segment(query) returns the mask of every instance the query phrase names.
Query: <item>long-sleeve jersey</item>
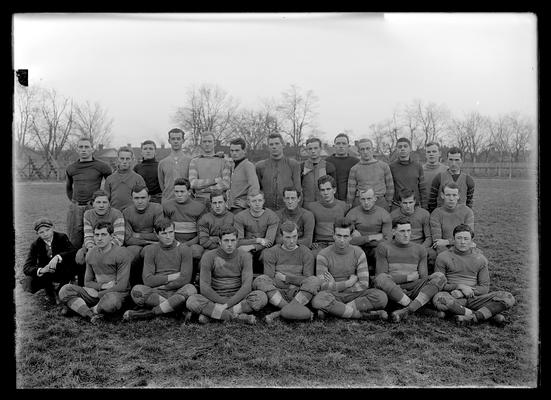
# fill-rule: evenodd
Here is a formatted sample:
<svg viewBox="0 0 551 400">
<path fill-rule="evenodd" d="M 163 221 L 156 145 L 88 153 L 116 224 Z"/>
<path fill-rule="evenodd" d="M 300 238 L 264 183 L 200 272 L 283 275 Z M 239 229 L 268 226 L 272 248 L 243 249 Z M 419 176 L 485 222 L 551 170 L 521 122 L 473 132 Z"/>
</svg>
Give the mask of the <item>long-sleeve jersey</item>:
<svg viewBox="0 0 551 400">
<path fill-rule="evenodd" d="M 148 189 L 148 192 L 151 196 L 159 194 L 162 192 L 161 188 L 159 184 L 158 171 L 158 165 L 159 163 L 155 158 L 143 160 L 141 163 L 135 165 L 133 169 L 135 172 L 142 176 Z"/>
<path fill-rule="evenodd" d="M 348 186 L 347 203 L 352 204 L 355 198 L 359 196 L 360 191 L 372 186 L 377 197 L 384 197 L 389 204 L 394 196 L 394 184 L 392 174 L 389 165 L 383 161 L 375 159 L 367 162 L 361 160 L 349 170 Z"/>
<path fill-rule="evenodd" d="M 260 216 L 256 217 L 251 214 L 250 209 L 246 209 L 238 213 L 234 218 L 234 223 L 238 233 L 238 245 L 254 245 L 256 250 L 260 250 L 265 247 L 256 242 L 256 238 L 265 238 L 273 245 L 275 242 L 279 221 L 279 219 L 275 213 L 275 212 L 269 209 L 264 209 L 264 212 Z"/>
<path fill-rule="evenodd" d="M 135 186 L 146 187 L 145 182 L 141 175 L 138 174 L 132 170 L 128 170 L 123 173 L 117 170 L 107 178 L 104 185 L 104 189 L 108 195 L 110 201 L 110 205 L 115 208 L 122 211 L 129 206 L 133 204 L 132 197 L 132 190 Z"/>
<path fill-rule="evenodd" d="M 204 252 L 200 265 L 200 293 L 215 303 L 225 303 L 229 298 L 242 296 L 242 299 L 251 292 L 253 275 L 252 264 L 252 257 L 249 252 L 245 252 L 237 249 L 231 254 L 228 254 L 220 248 Z"/>
<path fill-rule="evenodd" d="M 467 206 L 458 204 L 455 208 L 451 209 L 445 206 L 436 208 L 430 215 L 430 220 L 431 234 L 433 241 L 440 239 L 445 239 L 450 241 L 450 244 L 453 243 L 453 229 L 460 224 L 468 224 L 474 231 L 474 212 Z"/>
<path fill-rule="evenodd" d="M 355 292 L 364 290 L 369 288 L 369 275 L 367 259 L 363 250 L 359 246 L 350 245 L 341 250 L 333 244 L 321 250 L 316 257 L 316 276 L 322 281 L 321 290 L 335 290 L 341 292 Z M 352 287 L 346 287 L 345 281 L 349 279 L 352 274 L 358 276 L 358 280 Z M 327 281 L 323 275 L 328 271 L 335 280 Z"/>
<path fill-rule="evenodd" d="M 203 154 L 191 159 L 189 166 L 189 179 L 191 187 L 194 190 L 196 197 L 209 198 L 211 191 L 216 190 L 227 191 L 230 187 L 231 163 L 222 156 L 214 155 L 207 155 Z M 214 186 L 210 184 L 215 183 Z"/>
<path fill-rule="evenodd" d="M 283 246 L 278 244 L 266 250 L 263 256 L 264 270 L 264 274 L 274 279 L 276 272 L 282 272 L 286 277 L 284 282 L 276 278 L 275 283 L 276 287 L 284 289 L 289 288 L 289 284 L 300 286 L 304 279 L 314 275 L 314 265 L 315 261 L 310 249 L 303 245 L 299 245 L 293 250 L 286 250 Z"/>
<path fill-rule="evenodd" d="M 407 244 L 402 244 L 393 239 L 385 242 L 380 243 L 377 248 L 375 253 L 376 257 L 376 275 L 383 273 L 391 275 L 395 282 L 399 284 L 415 280 L 418 277 L 412 278 L 413 274 L 417 273 L 419 278 L 423 278 L 428 276 L 427 263 L 427 249 L 418 244 L 410 242 Z"/>
<path fill-rule="evenodd" d="M 423 168 L 420 164 L 411 160 L 404 161 L 398 160 L 389 165 L 393 179 L 394 187 L 394 194 L 393 201 L 397 206 L 400 202 L 399 193 L 401 189 L 408 188 L 415 192 L 416 205 L 419 205 L 423 208 L 427 209 L 428 198 L 425 196 L 426 192 L 426 185 Z"/>
<path fill-rule="evenodd" d="M 277 160 L 272 158 L 256 162 L 256 171 L 260 185 L 260 189 L 264 192 L 265 200 L 264 206 L 274 211 L 284 207 L 282 189 L 289 186 L 301 190 L 300 164 L 296 161 L 287 157 L 283 157 Z"/>
<path fill-rule="evenodd" d="M 148 241 L 159 241 L 154 231 L 154 225 L 162 216 L 163 212 L 161 204 L 150 202 L 145 210 L 140 211 L 134 206 L 127 207 L 123 212 L 123 216 L 125 221 L 125 246 L 129 246 L 133 245 L 144 246 L 151 243 Z M 140 234 L 140 238 L 133 237 L 134 232 Z"/>
<path fill-rule="evenodd" d="M 475 295 L 481 295 L 489 293 L 490 277 L 489 279 L 488 261 L 484 255 L 477 249 L 470 249 L 465 252 L 460 252 L 455 247 L 439 254 L 436 259 L 435 272 L 440 272 L 445 274 L 447 281 L 443 289 L 445 291 L 451 291 L 457 289 L 457 284 L 463 284 L 469 286 L 473 289 Z"/>
<path fill-rule="evenodd" d="M 175 199 L 164 201 L 162 205 L 164 215 L 172 221 L 175 225 L 175 236 L 177 240 L 183 242 L 191 240 L 197 237 L 198 232 L 197 223 L 199 219 L 204 213 L 206 209 L 205 204 L 199 201 L 189 198 L 184 203 L 178 203 Z"/>
<path fill-rule="evenodd" d="M 344 201 L 348 200 L 347 199 L 347 195 L 348 181 L 350 171 L 353 166 L 359 162 L 358 158 L 351 156 L 340 157 L 334 154 L 326 158 L 326 161 L 331 163 L 335 166 L 336 172 L 337 193 L 336 194 L 337 199 Z"/>
<path fill-rule="evenodd" d="M 356 245 L 370 244 L 376 246 L 379 241 L 372 241 L 368 240 L 368 235 L 383 233 L 383 240 L 389 239 L 391 235 L 392 225 L 392 220 L 390 215 L 386 210 L 381 207 L 375 205 L 369 210 L 365 212 L 361 205 L 351 209 L 347 214 L 346 217 L 354 223 L 354 228 L 362 235 L 351 239 L 351 244 Z"/>
<path fill-rule="evenodd" d="M 255 166 L 252 162 L 245 158 L 233 163 L 232 168 L 230 190 L 228 201 L 229 208 L 236 207 L 243 208 L 243 209 L 247 208 L 247 196 L 250 194 L 256 193 L 260 190 L 260 186 Z"/>
<path fill-rule="evenodd" d="M 220 242 L 219 237 L 219 231 L 222 225 L 234 225 L 234 214 L 226 210 L 223 214 L 216 214 L 212 211 L 201 216 L 197 224 L 199 235 L 199 244 L 206 250 L 216 249 L 219 245 Z"/>
<path fill-rule="evenodd" d="M 427 201 L 427 207 L 430 198 L 430 194 L 433 180 L 438 173 L 444 172 L 448 169 L 447 165 L 446 165 L 439 162 L 435 164 L 426 163 L 422 165 L 425 178 L 425 197 Z"/>
<path fill-rule="evenodd" d="M 144 248 L 144 260 L 142 277 L 144 284 L 150 287 L 156 287 L 163 286 L 169 290 L 176 290 L 191 282 L 192 272 L 193 268 L 192 263 L 192 252 L 190 247 L 182 244 L 177 241 L 173 241 L 172 245 L 166 246 L 160 243 L 150 244 Z M 169 282 L 168 276 L 175 273 L 181 274 L 177 279 Z"/>
<path fill-rule="evenodd" d="M 130 254 L 124 247 L 112 246 L 106 253 L 96 247 L 91 249 L 87 253 L 85 258 L 86 262 L 86 269 L 84 281 L 84 287 L 92 288 L 104 294 L 110 292 L 127 292 L 130 288 L 129 281 L 131 258 Z M 114 286 L 105 290 L 101 288 L 101 285 L 114 281 Z"/>
<path fill-rule="evenodd" d="M 94 192 L 100 189 L 102 180 L 110 175 L 112 171 L 109 165 L 99 160 L 93 159 L 90 161 L 82 161 L 78 160 L 70 165 L 66 168 L 66 193 L 69 200 L 74 201 L 83 206 L 91 200 Z"/>
<path fill-rule="evenodd" d="M 286 221 L 292 221 L 297 225 L 298 243 L 310 248 L 312 243 L 315 224 L 315 219 L 313 213 L 299 206 L 293 210 L 289 210 L 285 207 L 277 211 L 276 214 L 279 219 L 279 227 Z M 279 228 L 278 227 L 278 231 L 276 239 L 276 243 L 281 243 L 282 239 Z"/>
<path fill-rule="evenodd" d="M 350 205 L 343 201 L 335 199 L 331 204 L 324 201 L 308 203 L 308 209 L 313 213 L 315 221 L 314 234 L 314 242 L 334 242 L 334 225 L 335 219 L 344 217 L 349 209 Z"/>
<path fill-rule="evenodd" d="M 114 231 L 112 238 L 112 243 L 121 247 L 124 243 L 125 233 L 125 221 L 122 212 L 115 208 L 109 207 L 108 211 L 103 215 L 98 215 L 94 209 L 86 210 L 83 217 L 84 243 L 84 247 L 88 249 L 95 247 L 93 228 L 98 222 L 109 222 L 113 225 Z"/>
<path fill-rule="evenodd" d="M 445 185 L 450 182 L 455 182 L 459 188 L 459 197 L 458 204 L 463 204 L 472 209 L 475 186 L 473 178 L 469 175 L 463 172 L 461 172 L 453 176 L 448 168 L 447 170 L 435 176 L 431 184 L 430 194 L 428 204 L 428 211 L 432 212 L 435 208 L 443 205 L 443 200 L 440 195 Z"/>
<path fill-rule="evenodd" d="M 181 151 L 177 152 L 172 151 L 169 155 L 160 161 L 158 165 L 158 180 L 162 193 L 162 201 L 174 199 L 174 183 L 177 178 L 189 178 L 189 167 L 192 157 L 186 154 Z"/>
<path fill-rule="evenodd" d="M 390 214 L 392 220 L 402 217 L 406 217 L 410 220 L 411 232 L 410 241 L 414 243 L 420 244 L 427 248 L 433 245 L 430 227 L 430 214 L 427 210 L 420 207 L 415 207 L 413 214 L 405 214 L 401 208 L 394 209 Z"/>
<path fill-rule="evenodd" d="M 303 202 L 306 203 L 322 200 L 320 193 L 319 194 L 318 181 L 319 177 L 326 175 L 332 176 L 336 180 L 336 171 L 335 166 L 331 163 L 321 159 L 318 163 L 314 164 L 309 160 L 307 160 L 301 164 L 301 181 Z"/>
</svg>

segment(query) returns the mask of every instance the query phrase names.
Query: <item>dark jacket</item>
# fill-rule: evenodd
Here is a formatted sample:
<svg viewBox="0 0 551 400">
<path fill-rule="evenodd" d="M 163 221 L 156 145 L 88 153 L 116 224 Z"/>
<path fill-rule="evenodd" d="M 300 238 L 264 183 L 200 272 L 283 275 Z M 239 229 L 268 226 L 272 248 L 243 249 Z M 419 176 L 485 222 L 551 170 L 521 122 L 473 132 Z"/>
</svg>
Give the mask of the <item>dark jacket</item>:
<svg viewBox="0 0 551 400">
<path fill-rule="evenodd" d="M 47 265 L 51 259 L 47 254 L 46 243 L 41 238 L 37 238 L 31 245 L 28 255 L 23 268 L 24 273 L 29 276 L 36 276 L 38 268 L 41 268 Z M 62 257 L 64 263 L 74 263 L 74 260 L 77 250 L 70 241 L 65 233 L 54 231 L 52 242 L 52 257 L 58 254 Z"/>
</svg>

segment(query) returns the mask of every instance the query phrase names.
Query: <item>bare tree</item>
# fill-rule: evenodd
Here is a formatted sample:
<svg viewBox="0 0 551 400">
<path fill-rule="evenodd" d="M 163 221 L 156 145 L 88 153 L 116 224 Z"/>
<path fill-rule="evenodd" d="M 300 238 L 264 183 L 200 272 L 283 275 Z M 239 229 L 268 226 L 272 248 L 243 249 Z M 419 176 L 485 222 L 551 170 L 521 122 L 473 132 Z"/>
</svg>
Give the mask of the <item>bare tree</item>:
<svg viewBox="0 0 551 400">
<path fill-rule="evenodd" d="M 202 133 L 208 131 L 212 132 L 217 140 L 221 140 L 230 134 L 232 120 L 237 109 L 238 103 L 221 88 L 217 85 L 203 84 L 198 89 L 193 87 L 187 91 L 187 98 L 184 106 L 178 108 L 172 118 L 173 121 L 186 132 L 191 133 L 191 146 L 194 147 L 198 146 L 200 142 L 200 137 Z"/>
<path fill-rule="evenodd" d="M 315 111 L 318 102 L 318 98 L 311 89 L 303 93 L 299 87 L 295 85 L 291 85 L 290 89 L 282 93 L 281 102 L 276 109 L 279 111 L 283 125 L 283 130 L 290 138 L 296 153 L 297 158 L 300 158 L 300 147 L 304 139 L 306 128 L 315 128 L 315 119 L 317 115 Z"/>
<path fill-rule="evenodd" d="M 508 114 L 508 119 L 511 131 L 511 137 L 510 150 L 512 159 L 516 162 L 520 162 L 521 156 L 524 157 L 531 138 L 532 138 L 535 132 L 535 127 L 532 121 L 528 117 L 520 115 L 517 111 L 512 113 Z"/>
<path fill-rule="evenodd" d="M 254 151 L 260 148 L 262 144 L 271 133 L 280 133 L 281 129 L 277 116 L 274 111 L 269 108 L 271 107 L 265 105 L 264 109 L 258 110 L 253 110 L 245 109 L 237 112 L 232 121 L 232 126 L 230 138 L 242 137 L 247 144 L 247 148 Z"/>
<path fill-rule="evenodd" d="M 399 113 L 400 121 L 405 131 L 405 136 L 408 137 L 412 144 L 412 149 L 417 149 L 424 146 L 424 135 L 422 135 L 419 125 L 418 110 L 414 107 L 410 105 L 405 107 L 403 111 Z"/>
<path fill-rule="evenodd" d="M 412 115 L 414 115 L 417 125 L 422 137 L 419 141 L 425 148 L 427 143 L 432 141 L 441 142 L 442 137 L 446 132 L 448 128 L 450 114 L 445 106 L 436 104 L 431 102 L 425 105 L 421 100 L 414 100 L 412 104 L 407 108 Z"/>
<path fill-rule="evenodd" d="M 107 110 L 105 109 L 97 102 L 92 105 L 87 101 L 82 104 L 75 104 L 74 109 L 74 116 L 73 127 L 75 131 L 80 136 L 86 136 L 92 138 L 93 142 L 97 144 L 102 144 L 107 147 L 110 145 L 112 137 L 111 132 L 113 122 L 113 118 L 109 118 Z"/>
<path fill-rule="evenodd" d="M 490 137 L 489 130 L 489 119 L 481 115 L 475 111 L 467 114 L 462 120 L 452 119 L 451 127 L 458 145 L 462 150 L 470 155 L 472 162 L 476 163 L 478 155 Z"/>
<path fill-rule="evenodd" d="M 17 84 L 15 87 L 14 116 L 13 129 L 16 135 L 17 143 L 18 147 L 21 148 L 25 146 L 29 140 L 28 136 L 30 132 L 35 117 L 38 111 L 37 104 L 36 105 L 38 88 L 33 86 L 25 87 Z"/>
</svg>

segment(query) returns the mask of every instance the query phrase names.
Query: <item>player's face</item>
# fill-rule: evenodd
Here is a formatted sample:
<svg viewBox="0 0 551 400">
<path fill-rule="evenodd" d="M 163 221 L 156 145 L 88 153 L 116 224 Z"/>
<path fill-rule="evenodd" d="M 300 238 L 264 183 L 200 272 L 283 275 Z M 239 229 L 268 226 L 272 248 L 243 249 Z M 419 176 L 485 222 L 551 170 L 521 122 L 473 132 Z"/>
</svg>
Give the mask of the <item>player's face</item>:
<svg viewBox="0 0 551 400">
<path fill-rule="evenodd" d="M 411 149 L 410 145 L 406 142 L 399 142 L 397 145 L 397 149 L 398 155 L 400 160 L 404 161 L 408 160 L 410 155 Z"/>
<path fill-rule="evenodd" d="M 54 231 L 53 227 L 41 226 L 37 232 L 38 236 L 45 241 L 49 241 L 48 242 L 52 240 Z"/>
<path fill-rule="evenodd" d="M 314 160 L 318 160 L 320 157 L 321 147 L 319 142 L 315 141 L 316 142 L 312 142 L 307 145 L 307 150 L 311 159 Z"/>
<path fill-rule="evenodd" d="M 216 196 L 211 199 L 211 208 L 214 214 L 219 215 L 224 213 L 226 209 L 226 203 L 223 196 L 219 195 L 221 196 Z"/>
<path fill-rule="evenodd" d="M 237 246 L 237 239 L 236 234 L 233 233 L 229 234 L 222 235 L 220 242 L 220 247 L 221 245 L 222 250 L 228 254 L 232 254 L 235 250 Z"/>
<path fill-rule="evenodd" d="M 334 201 L 336 190 L 336 188 L 332 187 L 332 186 L 331 182 L 325 182 L 319 186 L 319 189 L 320 195 L 324 201 L 328 203 L 332 203 Z"/>
<path fill-rule="evenodd" d="M 335 228 L 334 230 L 334 234 L 335 246 L 340 249 L 344 249 L 349 246 L 349 245 L 351 238 L 351 233 L 349 228 Z"/>
<path fill-rule="evenodd" d="M 97 247 L 101 249 L 103 249 L 107 247 L 111 241 L 111 235 L 108 231 L 107 228 L 103 228 L 99 229 L 95 229 L 94 232 L 94 241 Z"/>
<path fill-rule="evenodd" d="M 402 199 L 400 203 L 403 214 L 410 215 L 414 213 L 415 202 L 415 198 L 412 194 L 412 196 Z"/>
<path fill-rule="evenodd" d="M 143 159 L 146 160 L 155 158 L 156 150 L 155 146 L 152 144 L 146 144 L 141 147 L 141 154 Z"/>
<path fill-rule="evenodd" d="M 462 231 L 464 232 L 458 232 L 454 237 L 454 245 L 456 249 L 462 252 L 464 252 L 468 250 L 472 247 L 472 240 L 471 233 L 467 231 Z"/>
<path fill-rule="evenodd" d="M 447 158 L 449 168 L 452 173 L 455 174 L 459 173 L 462 163 L 462 158 L 460 153 L 448 153 Z"/>
<path fill-rule="evenodd" d="M 291 250 L 295 248 L 297 244 L 298 238 L 298 233 L 296 229 L 292 232 L 287 232 L 283 231 L 282 233 L 282 237 L 283 247 L 289 250 Z"/>
<path fill-rule="evenodd" d="M 258 194 L 258 195 L 250 197 L 249 197 L 247 201 L 250 208 L 253 212 L 259 212 L 263 209 L 264 201 L 264 197 L 262 194 Z"/>
<path fill-rule="evenodd" d="M 180 132 L 176 132 L 174 133 L 170 133 L 169 139 L 169 143 L 174 151 L 177 151 L 181 149 L 183 144 L 183 136 Z"/>
<path fill-rule="evenodd" d="M 171 245 L 174 241 L 175 235 L 174 226 L 172 225 L 165 229 L 156 233 L 160 243 L 166 246 L 167 246 Z"/>
<path fill-rule="evenodd" d="M 87 140 L 82 140 L 77 142 L 77 151 L 80 159 L 83 160 L 89 159 L 92 155 L 93 151 L 93 148 L 91 142 Z"/>
<path fill-rule="evenodd" d="M 205 153 L 210 154 L 214 151 L 214 136 L 210 135 L 207 135 L 202 137 L 201 142 L 201 146 Z"/>
<path fill-rule="evenodd" d="M 141 191 L 136 193 L 137 192 L 132 192 L 132 199 L 135 206 L 137 210 L 141 211 L 145 210 L 148 206 L 150 198 L 148 194 L 145 190 L 145 189 Z"/>
<path fill-rule="evenodd" d="M 268 141 L 268 145 L 271 156 L 276 157 L 280 157 L 283 153 L 283 145 L 282 141 L 278 138 L 270 138 Z"/>
<path fill-rule="evenodd" d="M 175 199 L 177 203 L 183 203 L 189 199 L 190 193 L 186 186 L 187 185 L 175 185 L 174 187 L 174 191 Z"/>
<path fill-rule="evenodd" d="M 95 211 L 97 215 L 104 215 L 107 213 L 110 204 L 107 196 L 99 196 L 94 199 L 92 206 Z"/>
<path fill-rule="evenodd" d="M 373 159 L 373 145 L 369 142 L 363 142 L 359 144 L 359 151 L 362 161 L 369 161 Z"/>
<path fill-rule="evenodd" d="M 459 189 L 449 188 L 450 187 L 445 187 L 444 189 L 444 193 L 441 194 L 444 201 L 444 205 L 449 208 L 455 208 L 457 205 L 459 198 Z"/>
<path fill-rule="evenodd" d="M 411 232 L 411 225 L 409 224 L 398 224 L 393 230 L 394 237 L 397 242 L 401 244 L 408 244 L 410 240 Z"/>
<path fill-rule="evenodd" d="M 334 144 L 336 151 L 336 155 L 341 156 L 345 156 L 348 152 L 349 148 L 349 144 L 346 138 L 344 137 L 337 137 L 339 138 L 335 139 Z"/>
<path fill-rule="evenodd" d="M 440 157 L 440 152 L 437 145 L 433 145 L 426 147 L 426 158 L 428 163 L 431 164 L 435 164 L 439 161 Z"/>
<path fill-rule="evenodd" d="M 296 191 L 285 191 L 284 194 L 284 203 L 287 209 L 291 211 L 297 208 L 299 203 L 299 198 Z"/>
<path fill-rule="evenodd" d="M 118 154 L 118 166 L 119 170 L 123 171 L 127 171 L 130 167 L 133 159 L 133 155 L 131 152 L 123 151 Z"/>
<path fill-rule="evenodd" d="M 373 190 L 370 189 L 360 194 L 360 203 L 362 207 L 363 210 L 368 211 L 372 209 L 376 202 L 377 198 L 373 191 Z"/>
<path fill-rule="evenodd" d="M 229 150 L 231 158 L 236 161 L 239 160 L 243 159 L 245 156 L 245 150 L 243 149 L 242 148 L 240 144 L 231 144 L 230 146 L 230 150 Z"/>
</svg>

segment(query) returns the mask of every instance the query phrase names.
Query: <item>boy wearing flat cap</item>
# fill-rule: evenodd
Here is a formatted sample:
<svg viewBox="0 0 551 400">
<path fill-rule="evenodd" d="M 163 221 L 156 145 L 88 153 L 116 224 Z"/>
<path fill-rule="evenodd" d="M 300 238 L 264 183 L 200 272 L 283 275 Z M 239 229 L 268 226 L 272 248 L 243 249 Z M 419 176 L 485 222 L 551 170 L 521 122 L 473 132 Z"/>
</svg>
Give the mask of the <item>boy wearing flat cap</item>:
<svg viewBox="0 0 551 400">
<path fill-rule="evenodd" d="M 83 273 L 75 263 L 75 257 L 77 250 L 70 241 L 65 233 L 54 231 L 54 223 L 48 218 L 42 217 L 35 221 L 33 227 L 39 237 L 31 244 L 30 249 L 23 268 L 25 279 L 23 285 L 25 290 L 31 293 L 35 293 L 41 289 L 45 289 L 46 294 L 52 303 L 58 303 L 58 292 L 60 287 L 69 282 L 78 274 Z"/>
</svg>

